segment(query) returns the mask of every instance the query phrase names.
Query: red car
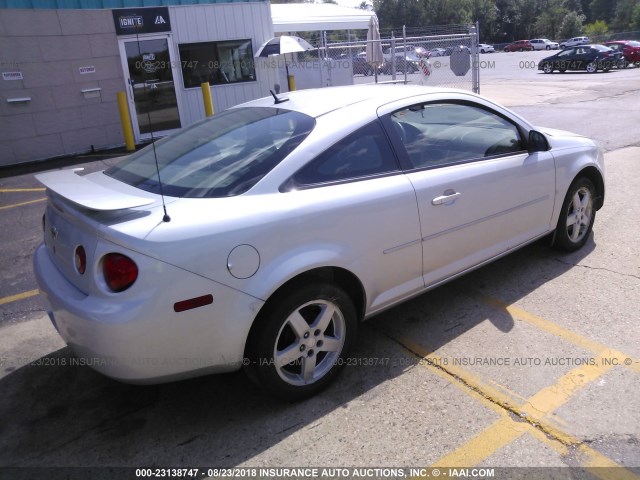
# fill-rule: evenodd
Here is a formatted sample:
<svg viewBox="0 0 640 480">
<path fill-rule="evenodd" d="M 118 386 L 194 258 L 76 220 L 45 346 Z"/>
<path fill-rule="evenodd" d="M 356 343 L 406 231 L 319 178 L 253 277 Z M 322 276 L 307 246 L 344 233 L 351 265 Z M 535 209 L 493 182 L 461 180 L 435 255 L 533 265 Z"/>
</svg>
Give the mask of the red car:
<svg viewBox="0 0 640 480">
<path fill-rule="evenodd" d="M 529 40 L 518 40 L 506 46 L 504 49 L 505 52 L 521 51 L 531 51 L 535 49 Z"/>
<path fill-rule="evenodd" d="M 626 67 L 630 64 L 633 63 L 640 67 L 640 42 L 636 41 L 622 40 L 617 41 L 612 41 L 604 43 L 604 45 L 616 51 L 621 52 L 624 58 L 625 63 L 624 67 Z"/>
</svg>

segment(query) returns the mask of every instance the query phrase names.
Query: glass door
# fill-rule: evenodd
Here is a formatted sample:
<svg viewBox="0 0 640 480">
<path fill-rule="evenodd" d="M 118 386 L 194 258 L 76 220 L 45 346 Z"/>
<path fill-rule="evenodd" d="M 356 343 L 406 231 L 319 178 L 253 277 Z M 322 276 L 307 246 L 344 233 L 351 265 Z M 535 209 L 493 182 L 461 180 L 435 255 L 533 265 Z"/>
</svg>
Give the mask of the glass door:
<svg viewBox="0 0 640 480">
<path fill-rule="evenodd" d="M 178 102 L 174 82 L 174 62 L 169 45 L 168 36 L 159 37 L 155 36 L 138 39 L 124 39 L 120 41 L 121 56 L 126 61 L 125 74 L 128 85 L 128 95 L 132 116 L 133 127 L 137 138 L 148 138 L 151 134 L 164 133 L 181 127 Z"/>
</svg>

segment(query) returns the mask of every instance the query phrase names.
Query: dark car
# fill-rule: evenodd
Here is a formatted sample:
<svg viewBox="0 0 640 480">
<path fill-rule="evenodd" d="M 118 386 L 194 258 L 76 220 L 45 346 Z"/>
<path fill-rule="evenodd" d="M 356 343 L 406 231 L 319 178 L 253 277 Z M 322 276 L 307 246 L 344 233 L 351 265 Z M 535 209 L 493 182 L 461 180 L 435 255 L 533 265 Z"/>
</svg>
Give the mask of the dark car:
<svg viewBox="0 0 640 480">
<path fill-rule="evenodd" d="M 630 64 L 634 64 L 640 68 L 640 42 L 636 41 L 622 40 L 617 41 L 612 41 L 604 43 L 605 46 L 610 48 L 615 51 L 622 53 L 623 59 L 622 68 L 626 68 Z"/>
<path fill-rule="evenodd" d="M 611 49 L 602 45 L 581 45 L 567 48 L 556 54 L 541 60 L 538 65 L 538 70 L 542 70 L 545 73 L 551 73 L 556 70 L 562 73 L 568 70 L 585 70 L 589 73 L 595 73 L 599 70 L 606 72 L 619 65 L 621 58 L 621 53 L 615 52 Z"/>
<path fill-rule="evenodd" d="M 520 51 L 518 52 L 527 51 L 531 51 L 535 49 L 529 40 L 518 40 L 506 46 L 504 49 L 505 52 L 509 52 Z"/>
<path fill-rule="evenodd" d="M 365 76 L 372 75 L 374 74 L 374 69 L 371 64 L 368 63 L 364 57 L 360 56 L 355 56 L 352 58 L 353 74 L 361 74 Z"/>
<path fill-rule="evenodd" d="M 418 72 L 419 68 L 418 63 L 419 60 L 413 58 L 409 56 L 405 57 L 401 56 L 395 56 L 395 73 L 405 73 L 405 71 L 410 74 Z M 392 74 L 393 69 L 392 60 L 386 60 L 380 68 L 381 73 L 386 74 Z"/>
<path fill-rule="evenodd" d="M 374 69 L 372 65 L 367 62 L 365 55 L 359 54 L 352 56 L 347 55 L 343 54 L 336 59 L 341 62 L 350 62 L 352 66 L 353 73 L 354 75 L 359 74 L 366 76 L 374 74 Z"/>
</svg>

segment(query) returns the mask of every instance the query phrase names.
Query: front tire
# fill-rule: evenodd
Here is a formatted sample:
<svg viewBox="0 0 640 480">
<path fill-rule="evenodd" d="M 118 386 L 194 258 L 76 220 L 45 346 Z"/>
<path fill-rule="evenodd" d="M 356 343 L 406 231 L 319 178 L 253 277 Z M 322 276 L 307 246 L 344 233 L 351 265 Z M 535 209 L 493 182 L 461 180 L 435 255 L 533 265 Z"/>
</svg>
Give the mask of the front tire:
<svg viewBox="0 0 640 480">
<path fill-rule="evenodd" d="M 553 73 L 553 65 L 549 63 L 545 63 L 543 67 L 543 71 L 544 73 L 549 74 Z"/>
<path fill-rule="evenodd" d="M 587 177 L 580 177 L 573 182 L 568 191 L 562 206 L 554 237 L 552 246 L 558 250 L 567 251 L 574 251 L 580 249 L 586 243 L 591 232 L 595 220 L 596 210 L 594 206 L 594 201 L 596 197 L 596 190 L 592 182 Z"/>
<path fill-rule="evenodd" d="M 297 401 L 313 396 L 328 386 L 338 374 L 353 343 L 357 330 L 357 315 L 352 300 L 340 287 L 324 283 L 312 283 L 278 296 L 267 305 L 250 334 L 247 345 L 247 367 L 249 377 L 274 396 L 290 401 Z"/>
</svg>

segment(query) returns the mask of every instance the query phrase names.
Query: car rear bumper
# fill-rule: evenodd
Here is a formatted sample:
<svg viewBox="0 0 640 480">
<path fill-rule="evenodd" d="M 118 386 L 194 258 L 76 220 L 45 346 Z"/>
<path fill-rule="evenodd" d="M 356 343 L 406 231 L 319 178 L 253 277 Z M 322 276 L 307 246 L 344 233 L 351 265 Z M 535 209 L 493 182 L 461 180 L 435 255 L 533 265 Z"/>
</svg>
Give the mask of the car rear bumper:
<svg viewBox="0 0 640 480">
<path fill-rule="evenodd" d="M 252 322 L 263 303 L 253 297 L 180 269 L 163 264 L 163 277 L 171 279 L 171 289 L 159 289 L 142 298 L 122 301 L 115 295 L 104 297 L 85 294 L 74 287 L 61 273 L 52 261 L 46 246 L 42 245 L 34 253 L 34 271 L 40 289 L 51 305 L 50 317 L 56 330 L 81 360 L 80 365 L 87 365 L 107 376 L 129 383 L 157 383 L 205 374 L 236 370 L 242 366 L 245 342 Z M 214 303 L 179 313 L 173 310 L 174 302 L 207 293 L 212 293 Z"/>
</svg>

